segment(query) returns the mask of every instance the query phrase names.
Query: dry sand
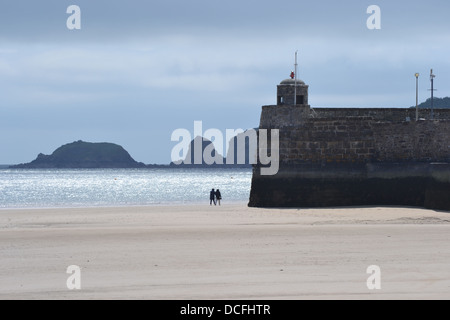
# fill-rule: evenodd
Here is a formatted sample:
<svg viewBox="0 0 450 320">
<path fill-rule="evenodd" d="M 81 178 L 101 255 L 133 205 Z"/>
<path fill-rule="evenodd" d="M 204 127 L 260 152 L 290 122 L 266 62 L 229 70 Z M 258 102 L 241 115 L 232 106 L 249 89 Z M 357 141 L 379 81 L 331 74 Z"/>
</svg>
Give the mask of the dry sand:
<svg viewBox="0 0 450 320">
<path fill-rule="evenodd" d="M 450 213 L 413 208 L 380 207 L 317 209 L 263 209 L 247 208 L 244 203 L 219 207 L 193 206 L 13 210 L 0 210 L 0 299 L 444 299 L 450 299 Z M 67 290 L 66 281 L 70 275 L 65 272 L 69 264 L 81 267 L 81 290 Z M 366 272 L 369 265 L 378 265 L 381 269 L 381 290 L 369 290 L 366 283 L 369 276 Z"/>
</svg>

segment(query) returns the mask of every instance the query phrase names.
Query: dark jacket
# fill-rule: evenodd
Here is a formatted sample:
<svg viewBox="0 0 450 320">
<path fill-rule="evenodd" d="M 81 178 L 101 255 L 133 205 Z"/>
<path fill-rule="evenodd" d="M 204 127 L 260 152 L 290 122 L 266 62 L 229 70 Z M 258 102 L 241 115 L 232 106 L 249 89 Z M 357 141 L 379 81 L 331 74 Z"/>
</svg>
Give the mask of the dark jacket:
<svg viewBox="0 0 450 320">
<path fill-rule="evenodd" d="M 221 198 L 221 194 L 219 190 L 218 190 L 215 192 L 216 198 L 220 200 Z"/>
<path fill-rule="evenodd" d="M 214 200 L 215 194 L 214 190 L 213 192 L 212 190 L 210 193 L 210 200 Z"/>
</svg>

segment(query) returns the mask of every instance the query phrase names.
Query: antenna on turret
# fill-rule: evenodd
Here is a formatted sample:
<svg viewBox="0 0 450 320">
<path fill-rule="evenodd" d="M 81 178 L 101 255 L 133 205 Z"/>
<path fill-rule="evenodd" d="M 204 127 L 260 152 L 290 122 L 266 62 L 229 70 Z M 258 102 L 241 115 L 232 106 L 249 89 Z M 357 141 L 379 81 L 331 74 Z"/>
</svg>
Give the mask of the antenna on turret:
<svg viewBox="0 0 450 320">
<path fill-rule="evenodd" d="M 295 78 L 294 83 L 294 105 L 297 105 L 297 96 L 296 92 L 297 86 L 297 65 L 298 67 L 297 61 L 297 57 L 298 49 L 295 53 L 295 63 L 294 65 L 295 69 L 294 74 Z"/>
</svg>

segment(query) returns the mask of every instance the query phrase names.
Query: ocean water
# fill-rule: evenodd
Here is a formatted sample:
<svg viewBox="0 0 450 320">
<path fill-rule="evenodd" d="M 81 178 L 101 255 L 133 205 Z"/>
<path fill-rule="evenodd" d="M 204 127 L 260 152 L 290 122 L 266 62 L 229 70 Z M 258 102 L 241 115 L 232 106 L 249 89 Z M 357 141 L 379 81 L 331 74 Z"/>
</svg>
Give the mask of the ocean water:
<svg viewBox="0 0 450 320">
<path fill-rule="evenodd" d="M 191 204 L 202 203 L 209 204 L 209 193 L 212 188 L 219 188 L 223 198 L 222 203 L 248 202 L 250 190 L 252 173 L 251 169 L 185 169 L 154 168 L 150 169 L 40 169 L 36 170 L 24 169 L 0 169 L 0 208 L 32 208 L 77 207 L 122 206 Z"/>
</svg>

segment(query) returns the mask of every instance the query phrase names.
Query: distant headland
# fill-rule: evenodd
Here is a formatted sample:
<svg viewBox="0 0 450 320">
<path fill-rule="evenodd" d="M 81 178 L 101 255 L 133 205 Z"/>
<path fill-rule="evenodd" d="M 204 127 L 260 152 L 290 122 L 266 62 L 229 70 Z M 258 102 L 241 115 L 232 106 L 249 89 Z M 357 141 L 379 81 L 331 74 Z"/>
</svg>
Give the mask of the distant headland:
<svg viewBox="0 0 450 320">
<path fill-rule="evenodd" d="M 433 102 L 434 108 L 441 109 L 450 109 L 450 97 L 439 98 L 435 97 L 434 96 Z M 418 107 L 420 109 L 427 109 L 431 108 L 431 98 L 428 98 L 427 100 L 419 104 Z M 413 108 L 415 108 L 415 106 L 410 107 Z"/>
</svg>

